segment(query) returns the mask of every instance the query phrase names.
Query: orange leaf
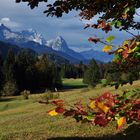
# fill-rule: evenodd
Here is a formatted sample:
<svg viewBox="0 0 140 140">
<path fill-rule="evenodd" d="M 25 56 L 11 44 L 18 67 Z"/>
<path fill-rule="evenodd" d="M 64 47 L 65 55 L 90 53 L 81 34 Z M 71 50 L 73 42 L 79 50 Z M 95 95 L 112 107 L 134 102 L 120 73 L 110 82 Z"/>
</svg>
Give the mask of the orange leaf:
<svg viewBox="0 0 140 140">
<path fill-rule="evenodd" d="M 108 112 L 110 108 L 105 105 L 103 104 L 105 103 L 97 102 L 97 107 L 103 111 L 104 113 L 108 113 Z"/>
<path fill-rule="evenodd" d="M 124 19 L 127 19 L 128 18 L 128 14 L 126 13 L 122 15 L 123 20 Z"/>
<path fill-rule="evenodd" d="M 117 122 L 117 129 L 121 129 L 124 125 L 126 122 L 126 118 L 124 117 L 122 117 L 118 119 Z"/>
<path fill-rule="evenodd" d="M 128 58 L 129 54 L 128 50 L 129 52 L 128 48 L 122 52 L 123 59 L 124 58 Z"/>
</svg>

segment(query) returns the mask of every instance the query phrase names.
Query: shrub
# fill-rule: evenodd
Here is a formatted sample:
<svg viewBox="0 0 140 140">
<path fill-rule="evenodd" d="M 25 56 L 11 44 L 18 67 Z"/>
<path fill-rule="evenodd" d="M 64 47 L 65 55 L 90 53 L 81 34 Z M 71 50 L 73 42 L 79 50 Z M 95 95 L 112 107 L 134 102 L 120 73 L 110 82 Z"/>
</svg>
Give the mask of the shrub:
<svg viewBox="0 0 140 140">
<path fill-rule="evenodd" d="M 57 92 L 53 92 L 49 91 L 46 93 L 44 93 L 43 98 L 47 100 L 50 100 L 59 98 L 59 93 Z"/>
<path fill-rule="evenodd" d="M 20 93 L 23 97 L 24 100 L 25 98 L 25 100 L 29 99 L 30 91 L 29 90 L 25 90 Z"/>
<path fill-rule="evenodd" d="M 17 87 L 15 82 L 14 82 L 9 81 L 5 83 L 2 91 L 2 95 L 5 96 L 15 95 L 17 91 Z"/>
<path fill-rule="evenodd" d="M 48 91 L 44 93 L 40 96 L 39 102 L 42 103 L 47 103 L 45 104 L 49 103 L 49 100 L 56 99 L 60 98 L 59 97 L 59 93 L 58 92 L 54 92 Z"/>
<path fill-rule="evenodd" d="M 106 79 L 102 79 L 101 82 L 102 87 L 106 87 L 108 84 L 108 80 Z"/>
</svg>

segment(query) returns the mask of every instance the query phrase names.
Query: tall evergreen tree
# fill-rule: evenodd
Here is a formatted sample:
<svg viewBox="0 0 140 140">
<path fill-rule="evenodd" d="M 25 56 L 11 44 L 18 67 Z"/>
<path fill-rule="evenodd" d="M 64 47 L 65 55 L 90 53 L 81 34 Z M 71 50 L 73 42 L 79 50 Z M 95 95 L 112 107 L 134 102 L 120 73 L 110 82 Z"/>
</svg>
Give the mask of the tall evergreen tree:
<svg viewBox="0 0 140 140">
<path fill-rule="evenodd" d="M 113 81 L 119 82 L 119 81 L 121 78 L 121 70 L 120 72 L 118 64 L 114 63 L 109 63 L 106 65 L 106 69 L 104 78 L 107 79 L 108 82 L 110 83 L 115 82 Z"/>
<path fill-rule="evenodd" d="M 50 89 L 54 89 L 55 87 L 57 88 L 61 87 L 62 83 L 60 73 L 56 65 L 51 63 L 49 60 L 47 55 L 44 55 L 40 57 L 36 64 L 36 66 L 38 73 L 38 79 L 37 77 L 38 81 L 37 79 L 38 83 L 38 87 L 41 89 L 46 89 L 46 88 Z"/>
<path fill-rule="evenodd" d="M 9 48 L 8 53 L 3 65 L 3 71 L 5 79 L 5 81 L 15 81 L 15 57 L 14 53 L 12 49 L 10 49 Z"/>
<path fill-rule="evenodd" d="M 3 70 L 4 80 L 3 93 L 5 96 L 8 95 L 12 95 L 16 94 L 17 90 L 16 80 L 15 77 L 16 73 L 15 68 L 15 57 L 14 53 L 12 49 L 10 49 L 9 48 L 8 53 L 3 65 Z"/>
<path fill-rule="evenodd" d="M 84 75 L 85 67 L 82 61 L 80 61 L 78 68 L 78 78 L 83 78 Z"/>
<path fill-rule="evenodd" d="M 29 50 L 22 50 L 17 54 L 16 59 L 16 77 L 18 86 L 20 91 L 25 89 L 30 90 L 34 90 L 32 89 L 36 88 L 36 84 L 35 86 L 36 80 L 36 70 L 35 68 L 36 58 L 33 53 Z"/>
<path fill-rule="evenodd" d="M 2 67 L 3 64 L 3 61 L 0 53 L 0 89 L 1 92 L 3 82 L 4 82 L 4 77 L 3 76 L 2 69 L 3 65 Z M 0 95 L 1 95 L 1 93 L 0 91 Z"/>
<path fill-rule="evenodd" d="M 88 67 L 84 74 L 84 77 L 83 82 L 89 85 L 95 87 L 93 86 L 97 86 L 95 85 L 99 82 L 100 78 L 100 72 L 99 67 L 94 59 L 93 58 L 90 62 Z"/>
</svg>

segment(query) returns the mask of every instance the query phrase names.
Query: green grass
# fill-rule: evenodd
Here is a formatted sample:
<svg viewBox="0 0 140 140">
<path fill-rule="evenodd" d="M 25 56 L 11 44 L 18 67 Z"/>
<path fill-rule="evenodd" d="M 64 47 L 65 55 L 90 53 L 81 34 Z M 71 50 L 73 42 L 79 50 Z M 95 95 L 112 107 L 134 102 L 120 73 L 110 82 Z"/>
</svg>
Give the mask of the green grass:
<svg viewBox="0 0 140 140">
<path fill-rule="evenodd" d="M 83 88 L 87 87 L 87 85 L 83 83 L 83 79 L 76 79 L 70 78 L 72 79 L 63 79 L 63 85 L 64 89 L 76 89 Z"/>
<path fill-rule="evenodd" d="M 64 118 L 61 116 L 51 117 L 46 114 L 48 110 L 54 108 L 50 105 L 39 104 L 37 101 L 40 95 L 31 95 L 29 100 L 23 100 L 21 96 L 17 97 L 2 98 L 0 101 L 0 139 L 3 140 L 47 140 L 45 139 L 55 140 L 72 139 L 70 140 L 76 139 L 80 139 L 103 140 L 110 140 L 108 139 L 115 140 L 137 140 L 140 138 L 139 129 L 137 129 L 127 136 L 118 133 L 115 128 L 116 124 L 114 123 L 111 124 L 104 128 L 102 128 L 98 126 L 93 126 L 90 124 L 86 124 L 76 123 L 74 119 L 70 118 Z M 64 92 L 60 92 L 60 98 L 65 100 L 67 103 L 71 104 L 75 103 L 79 99 L 83 101 L 84 103 L 88 102 L 90 97 L 94 97 L 101 94 L 106 91 L 109 91 L 113 93 L 121 93 L 122 90 L 131 89 L 139 85 L 140 85 L 140 81 L 134 82 L 134 85 L 132 86 L 127 85 L 122 87 L 117 90 L 114 90 L 114 87 L 110 87 L 102 88 L 98 86 L 94 89 L 85 89 L 87 88 L 70 90 Z"/>
</svg>

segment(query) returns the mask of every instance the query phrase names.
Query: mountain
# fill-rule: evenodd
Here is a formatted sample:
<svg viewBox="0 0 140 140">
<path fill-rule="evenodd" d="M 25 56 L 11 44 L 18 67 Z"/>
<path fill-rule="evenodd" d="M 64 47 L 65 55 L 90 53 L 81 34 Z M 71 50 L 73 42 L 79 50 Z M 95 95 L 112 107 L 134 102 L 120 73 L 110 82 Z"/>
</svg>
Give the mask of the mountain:
<svg viewBox="0 0 140 140">
<path fill-rule="evenodd" d="M 41 34 L 37 33 L 35 30 L 31 29 L 27 30 L 24 30 L 20 32 L 20 36 L 24 36 L 22 37 L 27 39 L 26 40 L 32 41 L 40 44 L 41 45 L 47 44 L 46 43 L 46 41 Z"/>
<path fill-rule="evenodd" d="M 30 30 L 26 30 L 19 32 L 15 32 L 10 29 L 3 24 L 1 24 L 0 27 L 0 40 L 4 40 L 14 42 L 20 42 L 18 41 L 24 42 L 33 41 L 42 45 L 43 43 L 44 45 L 45 41 L 42 36 L 43 35 L 39 34 L 35 31 L 31 29 Z"/>
<path fill-rule="evenodd" d="M 47 45 L 46 43 L 47 46 L 52 48 L 54 50 L 60 52 L 66 53 L 66 54 L 71 56 L 72 57 L 77 59 L 78 60 L 83 60 L 84 62 L 85 59 L 81 54 L 76 52 L 69 48 L 65 40 L 60 36 L 59 36 L 55 39 L 47 41 Z"/>
<path fill-rule="evenodd" d="M 34 51 L 30 49 L 21 48 L 16 45 L 15 45 L 8 43 L 7 43 L 0 41 L 0 56 L 1 54 L 2 58 L 6 58 L 7 54 L 9 49 L 12 49 L 14 53 L 15 54 L 16 54 L 20 51 L 23 50 L 27 50 L 31 52 L 32 52 L 33 55 L 37 55 L 38 54 Z"/>
<path fill-rule="evenodd" d="M 16 54 L 21 51 L 23 50 L 27 50 L 31 52 L 33 55 L 37 56 L 37 55 L 37 53 L 31 49 L 27 48 L 21 48 L 15 45 L 9 43 L 1 42 L 0 40 L 0 56 L 5 59 L 7 55 L 9 49 L 12 49 L 14 53 L 15 54 Z M 69 63 L 70 62 L 66 59 L 56 54 L 50 54 L 52 53 L 48 54 L 49 61 L 50 61 L 58 65 L 65 64 L 65 63 Z M 41 57 L 41 55 L 40 55 L 37 57 Z"/>
<path fill-rule="evenodd" d="M 1 24 L 0 27 L 0 41 L 3 41 L 8 43 L 17 45 L 22 48 L 29 48 L 35 51 L 39 54 L 45 54 L 43 53 L 59 55 L 61 57 L 63 57 L 68 60 L 72 63 L 79 63 L 82 59 L 82 61 L 86 61 L 84 57 L 80 54 L 76 52 L 69 48 L 65 40 L 61 37 L 60 36 L 55 39 L 48 41 L 45 39 L 44 39 L 42 35 L 37 33 L 36 31 L 32 30 L 26 30 L 19 32 L 15 32 L 5 26 L 6 25 Z"/>
<path fill-rule="evenodd" d="M 99 51 L 96 51 L 92 49 L 91 50 L 80 52 L 81 54 L 82 55 L 87 59 L 89 60 L 93 58 L 96 60 L 103 62 L 107 62 L 112 61 L 113 57 L 113 55 L 108 55 L 107 53 Z"/>
<path fill-rule="evenodd" d="M 15 45 L 10 45 L 12 44 L 1 42 L 0 40 L 0 56 L 1 54 L 2 58 L 5 58 L 7 54 L 9 49 L 12 48 L 12 49 L 15 54 L 19 51 L 20 51 L 20 48 Z"/>
</svg>

